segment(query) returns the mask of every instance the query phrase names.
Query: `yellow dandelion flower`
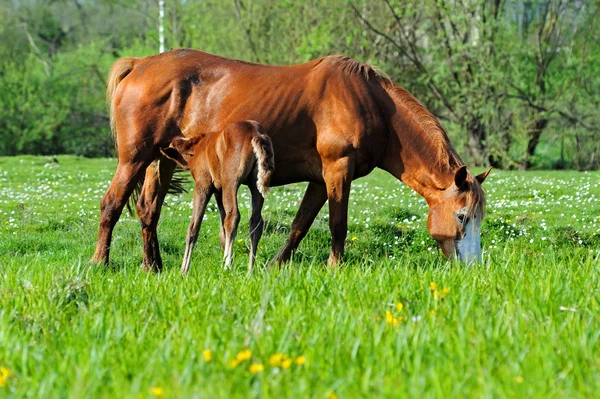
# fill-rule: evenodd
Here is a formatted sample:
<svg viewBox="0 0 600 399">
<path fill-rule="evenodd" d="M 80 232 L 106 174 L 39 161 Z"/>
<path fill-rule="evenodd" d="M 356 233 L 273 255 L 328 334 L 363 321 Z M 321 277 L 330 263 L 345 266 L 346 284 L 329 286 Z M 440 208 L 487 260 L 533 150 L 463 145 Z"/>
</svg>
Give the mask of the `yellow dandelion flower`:
<svg viewBox="0 0 600 399">
<path fill-rule="evenodd" d="M 18 185 L 17 188 L 22 188 L 22 186 L 20 185 Z"/>
<path fill-rule="evenodd" d="M 156 397 L 163 397 L 164 395 L 164 390 L 162 387 L 156 386 L 157 387 L 153 387 L 149 390 L 150 394 Z"/>
<path fill-rule="evenodd" d="M 242 351 L 237 354 L 236 359 L 237 360 L 240 362 L 247 360 L 249 360 L 252 356 L 252 351 L 249 349 L 247 349 Z"/>
<path fill-rule="evenodd" d="M 443 288 L 442 291 L 443 294 L 445 295 L 449 293 L 450 291 L 450 289 L 448 288 Z"/>
<path fill-rule="evenodd" d="M 438 299 L 441 295 L 440 291 L 436 290 L 434 292 L 433 291 L 434 299 Z"/>
<path fill-rule="evenodd" d="M 395 306 L 395 308 L 397 312 L 401 312 L 402 311 L 404 306 L 403 305 L 402 303 L 397 303 Z"/>
<path fill-rule="evenodd" d="M 327 394 L 327 399 L 338 399 L 338 395 L 333 391 L 332 391 Z"/>
<path fill-rule="evenodd" d="M 5 377 L 3 378 L 7 378 L 11 376 L 12 376 L 12 374 L 11 370 L 6 367 L 0 367 L 0 376 Z"/>
<path fill-rule="evenodd" d="M 435 291 L 437 287 L 437 284 L 434 282 L 430 282 L 429 287 L 431 291 Z"/>
<path fill-rule="evenodd" d="M 238 366 L 240 362 L 238 359 L 232 359 L 229 363 L 229 367 L 232 368 L 234 368 Z"/>
<path fill-rule="evenodd" d="M 268 361 L 271 366 L 275 367 L 279 367 L 281 364 L 283 358 L 283 354 L 279 353 L 277 353 L 270 356 Z"/>
<path fill-rule="evenodd" d="M 301 355 L 299 356 L 297 356 L 294 361 L 296 365 L 304 365 L 306 360 L 305 357 L 306 356 Z"/>
<path fill-rule="evenodd" d="M 284 355 L 284 356 L 281 363 L 281 367 L 285 369 L 289 368 L 291 366 L 292 362 L 292 361 L 289 357 Z"/>
<path fill-rule="evenodd" d="M 264 370 L 264 365 L 260 364 L 251 364 L 249 368 L 249 371 L 254 374 L 258 373 Z"/>
<path fill-rule="evenodd" d="M 212 359 L 212 352 L 210 349 L 206 349 L 201 353 L 203 354 L 203 358 L 205 362 L 210 362 Z"/>
<path fill-rule="evenodd" d="M 515 382 L 519 384 L 520 384 L 524 382 L 524 378 L 521 376 L 516 376 L 515 378 Z"/>
<path fill-rule="evenodd" d="M 352 236 L 351 240 L 354 241 L 358 240 L 359 239 L 355 236 Z"/>
<path fill-rule="evenodd" d="M 386 321 L 387 324 L 391 324 L 393 321 L 394 317 L 391 311 L 387 310 L 385 315 Z"/>
<path fill-rule="evenodd" d="M 2 376 L 0 376 L 0 388 L 5 386 L 6 384 L 6 378 Z"/>
<path fill-rule="evenodd" d="M 402 318 L 395 317 L 390 310 L 386 311 L 386 323 L 388 324 L 392 324 L 390 325 L 395 326 L 398 324 L 402 321 Z"/>
</svg>

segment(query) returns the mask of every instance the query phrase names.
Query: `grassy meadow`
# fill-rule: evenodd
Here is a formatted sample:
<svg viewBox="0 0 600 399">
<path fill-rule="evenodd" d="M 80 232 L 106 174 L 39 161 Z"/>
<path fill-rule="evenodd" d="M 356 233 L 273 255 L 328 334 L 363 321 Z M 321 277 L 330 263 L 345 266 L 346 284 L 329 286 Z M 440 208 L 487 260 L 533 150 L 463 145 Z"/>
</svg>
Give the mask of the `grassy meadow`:
<svg viewBox="0 0 600 399">
<path fill-rule="evenodd" d="M 65 398 L 245 398 L 476 397 L 581 398 L 600 397 L 600 172 L 492 172 L 485 184 L 489 206 L 482 230 L 484 263 L 471 268 L 444 260 L 426 229 L 427 206 L 422 198 L 381 170 L 353 184 L 345 264 L 334 271 L 325 268 L 330 242 L 326 210 L 322 212 L 291 263 L 280 269 L 260 267 L 247 276 L 249 191 L 240 189 L 242 217 L 232 270 L 223 270 L 218 235 L 218 213 L 214 200 L 209 207 L 187 278 L 178 274 L 191 210 L 191 194 L 168 197 L 158 230 L 165 270 L 157 275 L 141 272 L 141 234 L 137 217 L 124 214 L 114 232 L 110 269 L 88 266 L 95 245 L 100 201 L 115 169 L 116 159 L 88 159 L 64 156 L 55 164 L 45 157 L 0 157 L 0 397 Z M 264 208 L 266 227 L 257 257 L 262 266 L 274 256 L 287 235 L 305 185 L 299 184 L 274 189 Z"/>
</svg>

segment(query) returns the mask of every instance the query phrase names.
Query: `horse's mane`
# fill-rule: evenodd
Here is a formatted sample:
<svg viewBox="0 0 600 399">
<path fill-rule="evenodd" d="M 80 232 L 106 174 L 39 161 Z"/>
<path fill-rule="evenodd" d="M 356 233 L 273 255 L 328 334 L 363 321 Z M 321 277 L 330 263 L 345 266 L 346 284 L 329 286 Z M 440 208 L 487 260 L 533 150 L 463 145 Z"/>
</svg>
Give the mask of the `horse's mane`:
<svg viewBox="0 0 600 399">
<path fill-rule="evenodd" d="M 438 155 L 436 161 L 439 167 L 453 173 L 464 164 L 453 147 L 445 130 L 434 115 L 417 99 L 409 92 L 405 89 L 394 84 L 389 80 L 384 83 L 387 92 L 397 101 L 402 103 L 420 125 L 427 136 L 426 137 L 435 149 L 434 153 Z M 481 185 L 469 171 L 467 185 L 463 191 L 469 215 L 474 216 L 483 217 L 485 210 L 485 196 Z"/>
<path fill-rule="evenodd" d="M 387 92 L 397 101 L 403 104 L 422 128 L 426 135 L 424 138 L 430 142 L 436 150 L 437 157 L 436 161 L 438 166 L 453 171 L 464 164 L 453 147 L 445 130 L 441 125 L 438 120 L 424 105 L 409 92 L 405 89 L 390 82 L 386 82 L 385 87 Z"/>
<path fill-rule="evenodd" d="M 317 59 L 315 67 L 320 66 L 336 66 L 346 73 L 348 75 L 353 76 L 361 76 L 370 81 L 380 81 L 391 82 L 388 76 L 384 72 L 373 66 L 367 63 L 365 63 L 344 55 L 332 55 Z"/>
</svg>

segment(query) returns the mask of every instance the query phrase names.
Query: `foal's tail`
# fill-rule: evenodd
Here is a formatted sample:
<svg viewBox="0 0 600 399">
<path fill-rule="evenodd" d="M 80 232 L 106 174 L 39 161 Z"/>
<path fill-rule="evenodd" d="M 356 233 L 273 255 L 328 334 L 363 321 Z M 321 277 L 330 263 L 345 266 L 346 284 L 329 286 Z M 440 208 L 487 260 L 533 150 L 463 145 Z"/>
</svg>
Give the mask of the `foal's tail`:
<svg viewBox="0 0 600 399">
<path fill-rule="evenodd" d="M 268 135 L 256 132 L 254 133 L 251 141 L 254 153 L 257 159 L 258 170 L 257 183 L 257 187 L 261 194 L 265 197 L 267 196 L 270 190 L 269 185 L 270 179 L 274 171 L 275 166 L 273 145 L 271 140 Z"/>
<path fill-rule="evenodd" d="M 139 59 L 134 57 L 125 57 L 119 59 L 113 64 L 107 80 L 107 85 L 106 98 L 109 103 L 110 115 L 110 124 L 113 137 L 117 136 L 116 135 L 114 112 L 113 99 L 116 89 L 121 81 L 133 70 Z"/>
</svg>

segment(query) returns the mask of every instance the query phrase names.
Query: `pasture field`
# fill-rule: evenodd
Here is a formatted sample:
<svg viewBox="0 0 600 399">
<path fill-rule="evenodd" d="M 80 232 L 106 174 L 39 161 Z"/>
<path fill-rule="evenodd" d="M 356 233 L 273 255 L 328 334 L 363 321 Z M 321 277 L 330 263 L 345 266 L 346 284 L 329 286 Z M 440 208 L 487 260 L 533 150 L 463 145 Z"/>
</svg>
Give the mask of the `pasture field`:
<svg viewBox="0 0 600 399">
<path fill-rule="evenodd" d="M 178 274 L 191 207 L 191 194 L 169 196 L 158 228 L 165 270 L 157 275 L 141 272 L 141 235 L 137 218 L 124 214 L 114 232 L 111 269 L 87 265 L 95 244 L 100 200 L 116 167 L 116 160 L 58 157 L 58 165 L 43 157 L 0 158 L 0 397 L 69 398 L 225 398 L 266 397 L 354 398 L 365 397 L 495 397 L 586 398 L 600 397 L 600 173 L 558 172 L 492 172 L 485 184 L 489 208 L 482 230 L 484 263 L 471 268 L 444 260 L 426 230 L 426 204 L 418 195 L 379 170 L 353 184 L 345 264 L 331 271 L 325 265 L 329 249 L 327 212 L 322 212 L 291 263 L 280 269 L 260 267 L 250 275 L 246 273 L 248 237 L 247 226 L 249 193 L 245 187 L 240 190 L 242 217 L 232 270 L 223 270 L 218 235 L 218 214 L 214 202 L 210 204 L 187 278 Z M 274 189 L 265 206 L 266 229 L 258 254 L 262 266 L 274 256 L 287 235 L 305 185 L 299 184 Z"/>
</svg>

